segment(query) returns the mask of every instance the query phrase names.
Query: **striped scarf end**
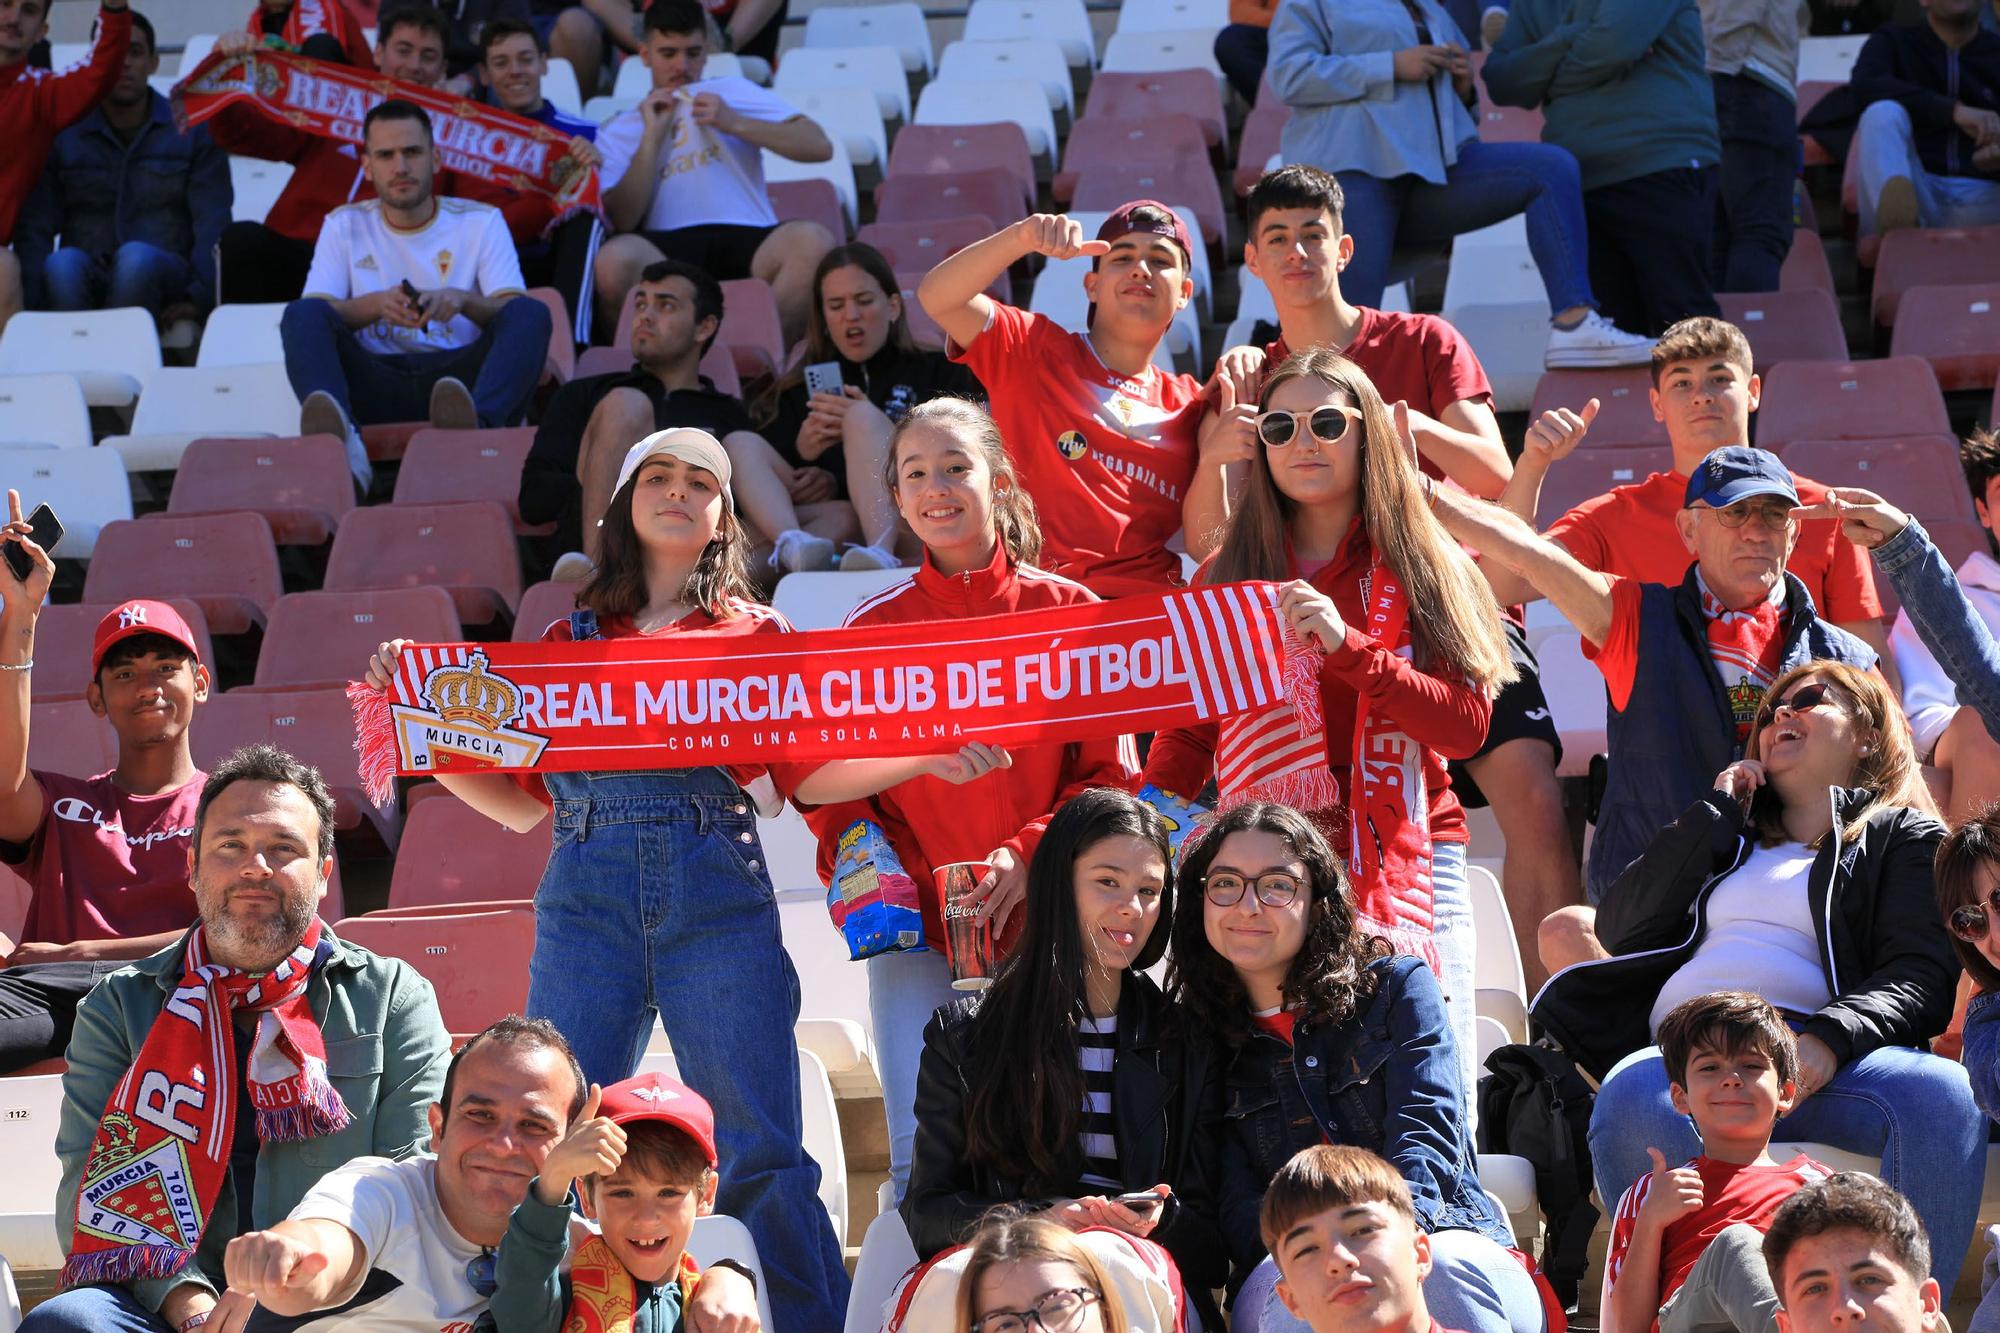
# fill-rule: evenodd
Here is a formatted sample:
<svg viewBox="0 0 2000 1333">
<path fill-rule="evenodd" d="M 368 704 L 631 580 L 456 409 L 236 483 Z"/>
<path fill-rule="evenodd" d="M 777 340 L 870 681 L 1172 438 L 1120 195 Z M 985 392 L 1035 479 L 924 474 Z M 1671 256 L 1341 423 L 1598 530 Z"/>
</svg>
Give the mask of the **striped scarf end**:
<svg viewBox="0 0 2000 1333">
<path fill-rule="evenodd" d="M 338 1133 L 352 1124 L 352 1116 L 333 1089 L 323 1086 L 309 1091 L 301 1104 L 285 1108 L 259 1109 L 256 1113 L 256 1127 L 261 1143 L 301 1142 Z"/>
<path fill-rule="evenodd" d="M 61 1271 L 59 1286 L 63 1289 L 88 1285 L 129 1283 L 135 1281 L 166 1278 L 178 1272 L 192 1260 L 194 1252 L 185 1248 L 168 1245 L 125 1245 L 91 1252 L 71 1254 Z"/>
<path fill-rule="evenodd" d="M 355 748 L 359 757 L 358 770 L 366 795 L 377 807 L 387 809 L 394 796 L 398 751 L 388 692 L 377 690 L 362 682 L 349 682 L 346 692 L 354 716 L 356 729 Z"/>
</svg>

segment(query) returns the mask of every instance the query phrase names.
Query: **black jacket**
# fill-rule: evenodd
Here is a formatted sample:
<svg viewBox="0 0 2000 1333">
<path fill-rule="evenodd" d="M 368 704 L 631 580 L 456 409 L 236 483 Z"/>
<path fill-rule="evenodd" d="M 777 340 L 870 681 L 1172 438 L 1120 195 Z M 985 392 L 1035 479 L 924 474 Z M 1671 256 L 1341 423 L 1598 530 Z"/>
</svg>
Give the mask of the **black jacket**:
<svg viewBox="0 0 2000 1333">
<path fill-rule="evenodd" d="M 1926 171 L 1936 174 L 1994 179 L 1998 173 L 1976 169 L 1972 162 L 1975 143 L 1952 120 L 1953 106 L 1960 102 L 1985 110 L 2000 110 L 2000 35 L 1982 28 L 1966 46 L 1954 51 L 1923 21 L 1882 27 L 1870 35 L 1857 58 L 1848 83 L 1831 91 L 1807 112 L 1801 125 L 1838 159 L 1843 159 L 1859 116 L 1875 101 L 1894 100 L 1910 114 L 1918 155 Z"/>
<path fill-rule="evenodd" d="M 920 348 L 906 351 L 889 342 L 869 361 L 858 363 L 835 356 L 845 384 L 858 389 L 892 422 L 898 422 L 912 407 L 943 395 L 983 401 L 987 394 L 968 368 L 941 353 Z M 778 396 L 775 417 L 761 431 L 785 460 L 795 466 L 820 466 L 834 475 L 840 497 L 848 496 L 844 447 L 837 442 L 814 459 L 805 459 L 798 453 L 797 438 L 809 412 L 809 395 L 803 381 L 784 389 Z"/>
<path fill-rule="evenodd" d="M 1829 789 L 1836 825 L 1816 855 L 1807 890 L 1831 1003 L 1806 1020 L 1803 1031 L 1824 1041 L 1843 1065 L 1882 1045 L 1922 1046 L 1946 1027 L 1951 1014 L 1959 966 L 1934 902 L 1932 862 L 1945 831 L 1935 818 L 1897 807 L 1872 815 L 1854 841 L 1841 840 L 1841 822 L 1869 799 L 1860 789 Z M 1745 861 L 1755 844 L 1740 803 L 1718 790 L 1687 808 L 1613 884 L 1598 908 L 1597 933 L 1614 958 L 1570 966 L 1555 975 L 1536 998 L 1532 1015 L 1589 1074 L 1601 1080 L 1619 1059 L 1650 1044 L 1649 1012 L 1667 978 L 1693 955 L 1706 930 L 1705 911 L 1711 888 Z"/>
<path fill-rule="evenodd" d="M 1151 1236 L 1173 1255 L 1191 1299 L 1206 1307 L 1208 1290 L 1221 1287 L 1227 1276 L 1227 1253 L 1214 1220 L 1215 1136 L 1196 1134 L 1197 1126 L 1218 1124 L 1220 1087 L 1204 1043 L 1187 1039 L 1168 1026 L 1168 1002 L 1148 976 L 1128 971 L 1121 991 L 1113 1072 L 1117 1147 L 1125 1191 L 1140 1191 L 1165 1181 L 1176 1196 Z M 1025 1201 L 1021 1181 L 966 1160 L 965 1121 L 971 1040 L 983 997 L 976 996 L 940 1007 L 926 1027 L 915 1102 L 916 1129 L 910 1176 L 901 1211 L 917 1253 L 924 1259 L 965 1240 L 985 1210 L 997 1204 Z M 1033 1052 L 1021 1052 L 1019 1067 L 1002 1073 L 1007 1077 L 1034 1078 Z"/>
</svg>

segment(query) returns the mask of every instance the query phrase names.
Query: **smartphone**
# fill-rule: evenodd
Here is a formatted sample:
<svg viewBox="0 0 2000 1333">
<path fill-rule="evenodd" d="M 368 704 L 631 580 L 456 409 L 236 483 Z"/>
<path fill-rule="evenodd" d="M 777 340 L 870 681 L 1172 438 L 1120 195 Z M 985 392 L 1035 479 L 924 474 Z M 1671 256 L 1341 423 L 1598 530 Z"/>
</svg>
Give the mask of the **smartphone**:
<svg viewBox="0 0 2000 1333">
<path fill-rule="evenodd" d="M 52 555 L 64 532 L 63 527 L 51 508 L 45 503 L 37 506 L 28 519 L 31 529 L 31 539 L 45 551 Z M 6 542 L 3 547 L 5 560 L 17 581 L 25 582 L 34 569 L 32 558 L 18 543 Z"/>
<path fill-rule="evenodd" d="M 1141 1191 L 1114 1196 L 1111 1201 L 1134 1211 L 1149 1212 L 1159 1208 L 1170 1196 L 1164 1196 L 1152 1191 Z"/>
<path fill-rule="evenodd" d="M 400 280 L 400 288 L 404 295 L 414 304 L 421 304 L 421 294 L 407 278 Z"/>
<path fill-rule="evenodd" d="M 844 393 L 844 380 L 840 364 L 834 360 L 806 365 L 803 370 L 804 380 L 809 396 L 823 393 L 838 396 Z"/>
</svg>

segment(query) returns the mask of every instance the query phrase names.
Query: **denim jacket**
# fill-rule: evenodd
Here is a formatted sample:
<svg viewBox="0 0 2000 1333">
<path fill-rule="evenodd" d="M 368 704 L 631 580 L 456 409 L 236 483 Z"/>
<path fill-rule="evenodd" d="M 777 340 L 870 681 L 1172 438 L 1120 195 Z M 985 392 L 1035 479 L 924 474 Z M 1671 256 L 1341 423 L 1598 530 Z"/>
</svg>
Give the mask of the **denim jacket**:
<svg viewBox="0 0 2000 1333">
<path fill-rule="evenodd" d="M 1966 597 L 1947 560 L 1929 538 L 1921 523 L 1912 515 L 1905 528 L 1873 551 L 1876 564 L 1890 580 L 1919 638 L 1955 686 L 1960 702 L 1974 708 L 1990 735 L 2000 740 L 2000 645 Z"/>
<path fill-rule="evenodd" d="M 1458 1059 L 1441 989 L 1429 967 L 1415 957 L 1400 956 L 1374 961 L 1379 987 L 1359 1016 L 1335 1028 L 1317 1029 L 1301 1017 L 1291 1046 L 1261 1031 L 1235 1053 L 1225 1073 L 1221 1173 L 1221 1229 L 1229 1244 L 1236 1282 L 1264 1258 L 1257 1213 L 1269 1181 L 1295 1152 L 1323 1141 L 1366 1148 L 1387 1158 L 1409 1184 L 1421 1230 L 1469 1229 L 1511 1247 L 1512 1232 L 1479 1183 Z"/>
<path fill-rule="evenodd" d="M 1963 1032 L 1962 1062 L 1967 1070 L 1975 1102 L 1990 1119 L 2000 1121 L 2000 994 L 1987 993 L 1975 996 L 1968 1005 Z"/>
</svg>

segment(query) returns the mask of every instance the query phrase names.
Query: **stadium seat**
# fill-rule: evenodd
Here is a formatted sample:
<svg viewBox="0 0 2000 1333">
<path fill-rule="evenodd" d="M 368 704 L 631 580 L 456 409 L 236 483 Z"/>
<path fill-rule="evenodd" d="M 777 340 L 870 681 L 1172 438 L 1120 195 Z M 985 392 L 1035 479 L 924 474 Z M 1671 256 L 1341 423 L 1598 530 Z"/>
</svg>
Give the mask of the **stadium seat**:
<svg viewBox="0 0 2000 1333">
<path fill-rule="evenodd" d="M 1968 228 L 1909 228 L 1883 234 L 1876 260 L 1871 300 L 1872 319 L 1878 326 L 1892 326 L 1897 322 L 1898 304 L 1904 291 L 1915 286 L 1948 286 L 2000 282 L 2000 226 Z"/>
<path fill-rule="evenodd" d="M 1953 433 L 1935 375 L 1924 360 L 1905 356 L 1861 362 L 1790 361 L 1777 366 L 1763 379 L 1761 405 L 1752 422 L 1757 445 L 1780 453 L 1788 441 L 1806 439 L 1890 439 Z"/>
<path fill-rule="evenodd" d="M 14 1333 L 19 1327 L 23 1313 L 11 1266 L 4 1256 L 0 1254 L 0 1333 Z"/>
<path fill-rule="evenodd" d="M 774 373 L 785 361 L 786 350 L 777 305 L 770 285 L 761 279 L 745 278 L 722 282 L 725 312 L 717 337 L 718 342 L 736 350 L 739 372 L 749 379 L 752 375 Z M 748 360 L 741 352 L 751 354 Z"/>
<path fill-rule="evenodd" d="M 544 580 L 530 586 L 524 591 L 517 611 L 512 637 L 517 642 L 538 641 L 549 626 L 559 619 L 566 618 L 575 607 L 575 595 L 581 584 L 567 581 Z"/>
<path fill-rule="evenodd" d="M 283 192 L 294 171 L 294 164 L 233 155 L 229 159 L 231 181 L 233 189 L 232 221 L 263 222 L 274 204 Z"/>
<path fill-rule="evenodd" d="M 108 524 L 132 518 L 130 487 L 118 456 L 99 449 L 53 449 L 31 444 L 27 446 L 0 446 L 0 485 L 21 491 L 24 510 L 31 513 L 37 504 L 48 503 L 64 524 L 64 533 L 52 555 L 62 559 L 90 560 L 101 531 Z"/>
<path fill-rule="evenodd" d="M 811 221 L 819 224 L 833 237 L 836 244 L 844 243 L 851 233 L 845 214 L 842 199 L 831 181 L 816 179 L 767 182 L 767 192 L 774 212 L 780 221 Z"/>
<path fill-rule="evenodd" d="M 1550 469 L 1541 488 L 1535 526 L 1541 530 L 1575 506 L 1617 487 L 1645 481 L 1653 473 L 1673 470 L 1672 448 L 1665 444 L 1630 446 L 1593 447 L 1588 441 Z"/>
<path fill-rule="evenodd" d="M 183 79 L 192 74 L 204 59 L 211 53 L 218 33 L 204 32 L 191 35 L 185 39 L 176 67 L 176 79 Z"/>
<path fill-rule="evenodd" d="M 1493 303 L 1476 302 L 1444 308 L 1444 317 L 1475 351 L 1492 389 L 1495 410 L 1504 412 L 1525 411 L 1531 403 L 1544 368 L 1550 314 L 1544 297 L 1538 296 L 1531 300 Z"/>
<path fill-rule="evenodd" d="M 817 162 L 798 162 L 765 149 L 763 156 L 764 175 L 768 183 L 807 180 L 821 180 L 831 185 L 840 201 L 845 223 L 842 234 L 849 234 L 858 223 L 859 199 L 852 166 L 843 138 L 830 135 L 832 154 L 828 160 Z"/>
<path fill-rule="evenodd" d="M 1992 402 L 1989 406 L 1986 417 L 1986 422 L 1991 429 L 2000 429 L 2000 385 L 1996 385 L 1995 391 Z"/>
<path fill-rule="evenodd" d="M 1245 117 L 1239 139 L 1232 186 L 1238 195 L 1246 195 L 1266 170 L 1271 159 L 1281 154 L 1281 133 L 1291 114 L 1291 109 L 1279 101 L 1266 104 L 1261 102 Z"/>
<path fill-rule="evenodd" d="M 178 515 L 244 511 L 260 513 L 269 524 L 278 546 L 319 546 L 330 541 L 341 519 L 354 507 L 354 488 L 344 442 L 328 434 L 277 439 L 204 438 L 190 442 L 175 474 L 167 512 Z"/>
<path fill-rule="evenodd" d="M 626 58 L 620 61 L 613 76 L 613 85 L 610 97 L 634 106 L 652 91 L 652 74 L 643 59 Z M 704 75 L 710 73 L 704 68 Z"/>
<path fill-rule="evenodd" d="M 1022 218 L 1028 210 L 1018 181 L 996 170 L 974 169 L 903 175 L 892 174 L 877 188 L 876 215 L 879 222 L 910 222 L 978 215 L 993 218 L 997 228 Z M 911 127 L 903 132 L 903 138 L 919 127 Z"/>
<path fill-rule="evenodd" d="M 53 701 L 32 700 L 30 710 L 28 767 L 75 777 L 88 777 L 110 770 L 118 763 L 118 740 L 108 721 L 94 713 L 82 697 Z"/>
<path fill-rule="evenodd" d="M 129 434 L 108 436 L 100 447 L 118 451 L 128 471 L 173 470 L 190 442 L 202 437 L 295 436 L 300 430 L 300 405 L 282 364 L 262 364 L 159 369 L 147 373 Z"/>
<path fill-rule="evenodd" d="M 1836 288 L 1823 243 L 1816 230 L 1801 227 L 1794 232 L 1793 243 L 1781 268 L 1780 291 L 1816 289 L 1834 293 Z"/>
<path fill-rule="evenodd" d="M 1600 400 L 1600 411 L 1591 428 L 1588 440 L 1597 447 L 1667 443 L 1665 426 L 1654 419 L 1650 403 L 1651 378 L 1649 368 L 1642 366 L 1599 370 L 1561 370 L 1545 372 L 1539 382 L 1530 408 L 1531 420 L 1539 417 L 1543 411 L 1558 407 L 1580 410 L 1593 396 Z"/>
<path fill-rule="evenodd" d="M 456 642 L 464 636 L 452 599 L 439 587 L 420 587 L 349 592 L 306 591 L 284 595 L 272 607 L 258 657 L 253 687 L 259 690 L 316 688 L 342 685 L 361 677 L 372 654 L 386 640 L 400 637 L 427 643 Z"/>
<path fill-rule="evenodd" d="M 524 523 L 519 516 L 518 503 L 523 466 L 537 432 L 532 426 L 450 431 L 427 427 L 412 437 L 397 477 L 393 500 L 395 505 L 423 505 L 486 500 L 498 503 L 507 511 L 517 534 L 550 534 L 554 524 L 534 525 Z"/>
<path fill-rule="evenodd" d="M 457 799 L 421 801 L 410 809 L 398 847 L 387 899 L 391 909 L 533 898 L 550 853 L 552 820 L 545 820 L 523 835 L 495 823 Z"/>
<path fill-rule="evenodd" d="M 1152 198 L 1193 214 L 1204 237 L 1220 239 L 1227 235 L 1223 203 L 1216 177 L 1205 158 L 1179 158 L 1166 164 L 1100 163 L 1080 179 L 1071 203 L 1074 211 L 1110 211 L 1133 199 Z"/>
<path fill-rule="evenodd" d="M 810 87 L 867 88 L 876 95 L 884 120 L 896 120 L 906 124 L 911 120 L 912 103 L 901 51 L 892 45 L 857 45 L 819 48 L 812 46 L 797 47 L 785 54 L 776 72 L 772 90 L 788 98 L 794 89 Z"/>
<path fill-rule="evenodd" d="M 332 925 L 336 937 L 383 956 L 404 960 L 433 984 L 445 1029 L 455 1035 L 474 1035 L 502 1017 L 527 1011 L 528 965 L 534 946 L 535 915 L 532 909 L 516 908 L 442 916 L 363 916 L 346 918 Z"/>
<path fill-rule="evenodd" d="M 720 1213 L 695 1218 L 686 1245 L 687 1252 L 704 1268 L 721 1259 L 728 1259 L 741 1264 L 754 1275 L 761 1327 L 772 1330 L 778 1327 L 769 1307 L 768 1287 L 754 1240 L 746 1227 L 736 1219 Z"/>
<path fill-rule="evenodd" d="M 1106 68 L 1093 77 L 1082 118 L 1097 116 L 1124 119 L 1146 119 L 1175 114 L 1192 114 L 1202 126 L 1205 139 L 1212 150 L 1224 143 L 1226 123 L 1221 88 L 1213 78 L 1203 78 L 1196 69 L 1118 70 Z"/>
<path fill-rule="evenodd" d="M 1015 186 L 1017 202 L 1000 215 L 983 208 L 958 210 L 990 214 L 1001 226 L 1031 211 L 1035 197 L 1036 179 L 1031 142 L 1025 130 L 1015 124 L 995 122 L 965 125 L 915 124 L 903 128 L 891 149 L 884 187 L 898 178 L 914 175 L 950 175 L 956 178 L 993 171 Z M 886 217 L 881 191 L 877 191 L 878 220 L 899 220 Z"/>
<path fill-rule="evenodd" d="M 1214 33 L 1229 21 L 1227 0 L 1150 0 L 1143 4 L 1120 6 L 1116 32 L 1179 31 L 1206 30 L 1212 42 Z"/>
<path fill-rule="evenodd" d="M 342 525 L 334 541 L 323 586 L 329 591 L 438 585 L 451 593 L 464 626 L 484 625 L 511 616 L 521 593 L 521 574 L 512 521 L 503 507 L 492 501 L 443 504 L 396 504 L 356 509 Z"/>
<path fill-rule="evenodd" d="M 1580 634 L 1560 632 L 1549 635 L 1537 649 L 1543 684 L 1562 741 L 1563 754 L 1558 773 L 1564 777 L 1588 775 L 1593 756 L 1605 752 L 1608 704 L 1602 675 L 1582 654 Z"/>
<path fill-rule="evenodd" d="M 1756 372 L 1767 375 L 1771 367 L 1786 360 L 1843 361 L 1849 355 L 1837 301 L 1830 291 L 1812 290 L 1717 295 L 1724 318 L 1740 327 L 1750 343 Z"/>
<path fill-rule="evenodd" d="M 540 86 L 541 95 L 551 106 L 573 117 L 582 115 L 582 94 L 574 66 L 567 59 L 558 56 L 548 58 Z M 643 66 L 642 62 L 629 61 L 629 63 Z M 708 77 L 715 77 L 711 71 Z"/>
<path fill-rule="evenodd" d="M 1088 12 L 1081 0 L 973 0 L 965 19 L 964 38 L 973 41 L 1002 41 L 1023 38 L 1046 38 L 1060 43 L 1069 66 L 1089 68 L 1096 63 L 1096 39 Z"/>
<path fill-rule="evenodd" d="M 129 307 L 83 312 L 22 311 L 13 316 L 0 334 L 0 375 L 66 373 L 78 380 L 89 406 L 126 408 L 139 396 L 142 377 L 163 365 L 154 317 L 144 309 Z"/>
<path fill-rule="evenodd" d="M 857 605 L 877 592 L 910 577 L 912 570 L 892 569 L 861 572 L 815 571 L 786 574 L 777 584 L 772 597 L 772 606 L 798 630 L 838 628 Z"/>
<path fill-rule="evenodd" d="M 946 346 L 947 338 L 942 329 L 923 308 L 915 290 L 922 274 L 897 274 L 900 295 L 913 340 L 919 347 L 929 350 L 942 351 Z"/>
<path fill-rule="evenodd" d="M 196 362 L 201 367 L 258 364 L 283 364 L 280 324 L 285 302 L 228 304 L 216 307 L 210 314 L 204 328 Z"/>
<path fill-rule="evenodd" d="M 936 65 L 928 23 L 922 6 L 909 0 L 898 3 L 854 5 L 817 9 L 805 17 L 804 48 L 888 46 L 898 50 L 904 70 L 930 77 Z"/>
<path fill-rule="evenodd" d="M 45 605 L 37 622 L 35 645 L 36 670 L 31 675 L 31 688 L 35 702 L 83 697 L 91 677 L 91 658 L 96 624 L 120 604 L 115 603 L 50 603 Z M 206 620 L 197 604 L 185 598 L 166 599 L 189 625 L 201 660 L 212 666 L 215 659 Z"/>
<path fill-rule="evenodd" d="M 1545 323 L 1550 315 L 1546 287 L 1528 245 L 1524 216 L 1520 215 L 1462 234 L 1453 240 L 1442 306 L 1447 311 L 1475 305 L 1521 305 L 1533 307 Z"/>
<path fill-rule="evenodd" d="M 320 769 L 334 798 L 336 829 L 350 834 L 365 828 L 386 848 L 393 851 L 401 820 L 393 805 L 386 809 L 374 805 L 363 793 L 356 750 L 353 714 L 343 686 L 288 690 L 233 690 L 211 695 L 190 738 L 196 764 L 207 769 L 242 744 L 273 743 Z M 366 659 L 350 667 L 358 678 Z"/>
<path fill-rule="evenodd" d="M 364 425 L 359 428 L 369 459 L 374 462 L 399 461 L 415 433 L 429 425 L 425 420 Z"/>
<path fill-rule="evenodd" d="M 1478 126 L 1478 139 L 1486 143 L 1539 142 L 1542 136 L 1544 117 L 1540 110 L 1495 104 L 1487 95 L 1483 80 L 1476 80 L 1478 95 L 1474 111 Z"/>
<path fill-rule="evenodd" d="M 1050 190 L 1057 201 L 1067 203 L 1073 196 L 1082 177 L 1109 168 L 1137 165 L 1163 168 L 1178 164 L 1205 169 L 1209 151 L 1200 125 L 1192 116 L 1177 114 L 1144 119 L 1097 117 L 1080 120 L 1072 127 L 1064 150 L 1064 169 L 1055 174 Z"/>
<path fill-rule="evenodd" d="M 552 378 L 560 385 L 574 376 L 576 350 L 575 325 L 566 298 L 553 287 L 535 287 L 528 290 L 527 295 L 543 304 L 551 314 L 551 336 L 542 379 L 546 381 Z"/>
<path fill-rule="evenodd" d="M 853 166 L 881 168 L 888 158 L 888 137 L 880 107 L 874 95 L 864 88 L 800 87 L 788 92 L 785 99 L 821 127 L 830 138 L 837 138 L 843 143 Z"/>
<path fill-rule="evenodd" d="M 1474 922 L 1476 1010 L 1505 1024 L 1513 1041 L 1528 1040 L 1528 997 L 1521 954 L 1502 887 L 1494 872 L 1485 866 L 1475 865 L 1467 867 Z"/>
<path fill-rule="evenodd" d="M 892 1311 L 885 1309 L 902 1278 L 919 1260 L 899 1211 L 892 1207 L 880 1212 L 868 1226 L 861 1245 L 845 1319 L 844 1333 L 878 1333 L 886 1324 Z"/>
<path fill-rule="evenodd" d="M 869 244 L 883 254 L 893 269 L 899 272 L 924 272 L 951 254 L 994 233 L 999 224 L 989 216 L 973 214 L 941 219 L 904 222 L 877 221 L 861 228 L 855 238 L 857 242 Z"/>
<path fill-rule="evenodd" d="M 1022 79 L 1042 84 L 1051 112 L 1060 111 L 1065 119 L 1074 120 L 1074 97 L 1068 57 L 1061 43 L 1046 37 L 1021 37 L 1004 40 L 960 40 L 947 45 L 940 58 L 935 82 L 973 82 Z"/>
<path fill-rule="evenodd" d="M 1947 435 L 1889 439 L 1847 440 L 1799 440 L 1786 443 L 1781 456 L 1789 470 L 1827 486 L 1863 488 L 1880 494 L 1891 503 L 1919 517 L 1927 527 L 1958 521 L 1976 522 L 1977 516 L 1963 478 L 1956 439 Z"/>
<path fill-rule="evenodd" d="M 1114 32 L 1107 41 L 1101 64 L 1102 71 L 1113 73 L 1144 73 L 1196 69 L 1210 72 L 1219 96 L 1224 86 L 1223 74 L 1213 54 L 1214 29 L 1163 30 L 1122 30 Z"/>
<path fill-rule="evenodd" d="M 2000 281 L 1948 286 L 1915 286 L 1903 291 L 1891 343 L 1891 355 L 1921 357 L 1930 364 L 1944 391 L 1983 388 L 1996 384 L 1996 370 L 2000 370 Z"/>
<path fill-rule="evenodd" d="M 1827 82 L 1843 84 L 1849 81 L 1855 60 L 1866 40 L 1866 35 L 1846 36 L 1807 36 L 1800 40 L 1796 82 Z"/>
<path fill-rule="evenodd" d="M 88 403 L 77 379 L 64 373 L 0 375 L 0 446 L 46 446 L 64 448 L 89 448 L 93 442 Z"/>
<path fill-rule="evenodd" d="M 7 1183 L 4 1202 L 0 1202 L 0 1250 L 12 1267 L 25 1271 L 60 1269 L 65 1256 L 53 1210 L 61 1179 L 61 1163 L 54 1150 L 63 1102 L 62 1074 L 39 1074 L 0 1078 L 0 1161 L 7 1162 Z M 66 1236 L 70 1219 L 66 1218 L 61 1235 Z"/>
<path fill-rule="evenodd" d="M 199 604 L 214 634 L 241 634 L 262 623 L 282 592 L 277 553 L 269 526 L 258 513 L 237 512 L 205 515 L 175 515 L 107 523 L 100 532 L 86 578 L 83 601 L 119 603 L 136 597 L 160 598 L 183 596 Z"/>
<path fill-rule="evenodd" d="M 932 82 L 920 94 L 916 112 L 917 125 L 982 125 L 1007 122 L 1018 126 L 1026 137 L 1031 154 L 1057 164 L 1061 156 L 1055 121 L 1039 83 L 1026 79 L 991 79 L 965 82 Z"/>
</svg>

